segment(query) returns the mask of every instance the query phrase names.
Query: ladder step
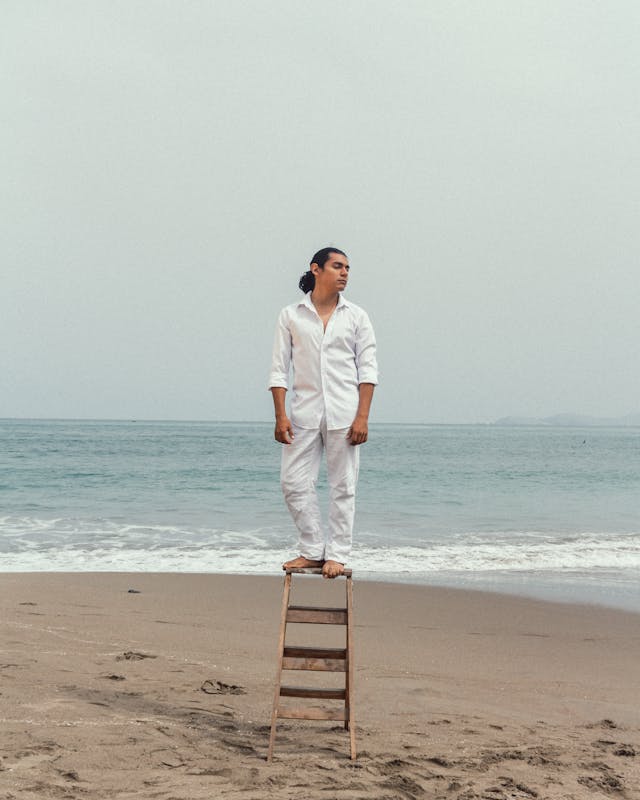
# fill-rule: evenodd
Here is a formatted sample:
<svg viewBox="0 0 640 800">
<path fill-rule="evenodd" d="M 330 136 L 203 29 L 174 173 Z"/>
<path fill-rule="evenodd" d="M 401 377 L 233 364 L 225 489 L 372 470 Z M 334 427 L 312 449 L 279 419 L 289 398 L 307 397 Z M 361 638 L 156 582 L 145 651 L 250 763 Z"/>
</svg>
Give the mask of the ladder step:
<svg viewBox="0 0 640 800">
<path fill-rule="evenodd" d="M 288 657 L 303 658 L 346 659 L 347 655 L 346 648 L 317 647 L 299 646 L 293 646 L 285 646 L 283 656 Z"/>
<path fill-rule="evenodd" d="M 322 575 L 322 568 L 287 568 L 283 570 L 288 574 L 303 574 Z M 341 574 L 337 577 L 346 577 L 350 578 L 352 575 L 352 570 L 346 567 Z"/>
<path fill-rule="evenodd" d="M 339 672 L 346 672 L 347 666 L 347 650 L 340 648 L 326 648 L 286 646 L 284 650 L 282 662 L 282 669 L 293 670 L 305 670 Z"/>
<path fill-rule="evenodd" d="M 294 686 L 280 686 L 280 696 L 308 698 L 346 700 L 346 689 L 332 688 L 300 687 Z"/>
<path fill-rule="evenodd" d="M 278 707 L 277 718 L 294 719 L 321 720 L 342 721 L 346 720 L 345 709 L 327 709 L 315 707 L 295 708 Z"/>
<path fill-rule="evenodd" d="M 341 608 L 312 607 L 304 606 L 289 606 L 287 612 L 286 621 L 291 622 L 321 624 L 328 624 L 347 625 L 347 609 Z"/>
</svg>

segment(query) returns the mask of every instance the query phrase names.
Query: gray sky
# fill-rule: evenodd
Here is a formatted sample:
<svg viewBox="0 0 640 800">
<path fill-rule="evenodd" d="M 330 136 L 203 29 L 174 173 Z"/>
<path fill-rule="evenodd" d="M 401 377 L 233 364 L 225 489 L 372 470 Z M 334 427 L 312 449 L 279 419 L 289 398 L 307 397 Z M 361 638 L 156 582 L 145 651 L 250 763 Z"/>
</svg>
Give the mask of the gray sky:
<svg viewBox="0 0 640 800">
<path fill-rule="evenodd" d="M 352 267 L 348 297 L 368 309 L 378 335 L 381 378 L 372 419 L 387 422 L 484 422 L 510 413 L 539 416 L 567 411 L 610 416 L 640 410 L 640 315 L 638 308 L 640 236 L 640 7 L 635 0 L 598 2 L 492 2 L 236 0 L 4 1 L 0 9 L 0 164 L 0 416 L 270 420 L 272 412 L 266 385 L 274 323 L 280 307 L 298 298 L 297 281 L 314 251 L 328 242 L 348 251 Z"/>
</svg>

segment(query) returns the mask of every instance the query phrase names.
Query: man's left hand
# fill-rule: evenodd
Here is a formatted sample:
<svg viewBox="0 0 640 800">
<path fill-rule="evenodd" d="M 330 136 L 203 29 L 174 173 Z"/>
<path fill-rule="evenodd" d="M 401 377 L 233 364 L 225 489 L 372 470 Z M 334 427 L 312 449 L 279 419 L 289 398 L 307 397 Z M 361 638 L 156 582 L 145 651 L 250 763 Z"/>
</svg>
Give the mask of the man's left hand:
<svg viewBox="0 0 640 800">
<path fill-rule="evenodd" d="M 351 445 L 359 445 L 366 442 L 368 438 L 368 422 L 366 418 L 355 417 L 356 418 L 349 429 L 346 438 L 350 440 Z"/>
</svg>

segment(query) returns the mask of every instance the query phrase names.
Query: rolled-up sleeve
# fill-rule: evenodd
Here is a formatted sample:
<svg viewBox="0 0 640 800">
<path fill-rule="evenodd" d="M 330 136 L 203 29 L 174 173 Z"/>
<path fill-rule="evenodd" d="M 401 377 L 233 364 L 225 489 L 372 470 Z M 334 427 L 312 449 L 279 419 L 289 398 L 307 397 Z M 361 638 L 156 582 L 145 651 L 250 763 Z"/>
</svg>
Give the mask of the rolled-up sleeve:
<svg viewBox="0 0 640 800">
<path fill-rule="evenodd" d="M 376 353 L 376 342 L 373 327 L 366 312 L 362 312 L 362 315 L 358 325 L 355 346 L 355 358 L 358 375 L 358 383 L 368 383 L 378 385 L 378 369 Z"/>
<path fill-rule="evenodd" d="M 268 388 L 280 387 L 288 390 L 292 350 L 291 337 L 287 318 L 286 309 L 283 309 L 278 318 L 274 338 L 271 368 Z"/>
</svg>

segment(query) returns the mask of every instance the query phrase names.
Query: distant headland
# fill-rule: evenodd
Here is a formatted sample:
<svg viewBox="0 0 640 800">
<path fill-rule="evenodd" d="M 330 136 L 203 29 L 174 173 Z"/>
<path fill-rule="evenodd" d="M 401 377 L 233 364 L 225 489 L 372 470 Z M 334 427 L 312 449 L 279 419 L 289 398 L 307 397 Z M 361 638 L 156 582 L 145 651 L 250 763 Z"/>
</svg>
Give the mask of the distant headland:
<svg viewBox="0 0 640 800">
<path fill-rule="evenodd" d="M 506 416 L 495 421 L 493 425 L 504 426 L 564 426 L 581 427 L 614 426 L 629 427 L 640 426 L 640 413 L 632 413 L 619 417 L 600 417 L 570 413 L 563 413 L 542 418 L 534 417 Z"/>
</svg>

